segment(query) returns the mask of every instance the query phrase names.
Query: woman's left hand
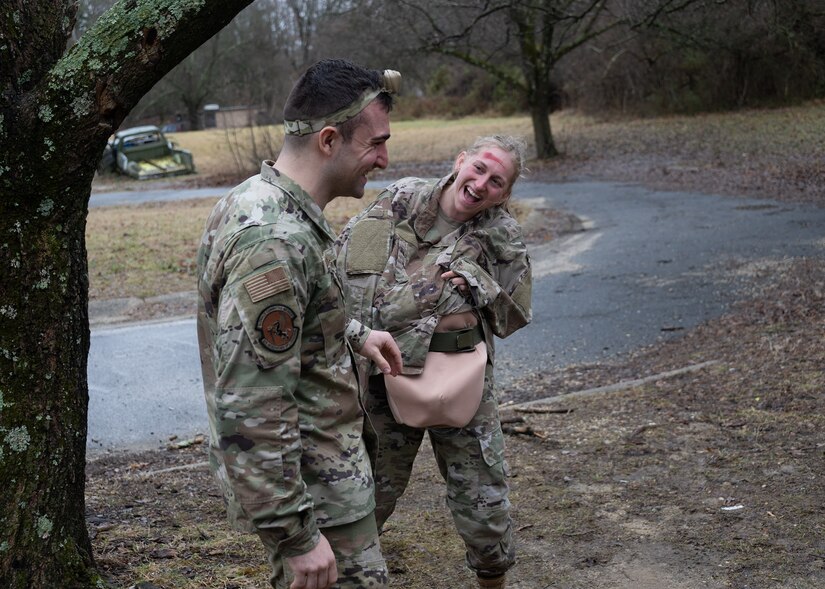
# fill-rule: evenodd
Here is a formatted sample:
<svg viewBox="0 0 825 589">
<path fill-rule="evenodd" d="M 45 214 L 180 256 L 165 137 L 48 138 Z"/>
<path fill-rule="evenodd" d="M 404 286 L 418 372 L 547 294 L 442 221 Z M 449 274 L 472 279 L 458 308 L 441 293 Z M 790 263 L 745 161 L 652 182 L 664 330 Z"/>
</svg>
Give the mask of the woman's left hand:
<svg viewBox="0 0 825 589">
<path fill-rule="evenodd" d="M 463 276 L 457 274 L 451 270 L 441 274 L 441 278 L 446 281 L 449 281 L 454 287 L 458 289 L 461 294 L 465 294 L 469 291 L 469 286 L 466 280 Z"/>
</svg>

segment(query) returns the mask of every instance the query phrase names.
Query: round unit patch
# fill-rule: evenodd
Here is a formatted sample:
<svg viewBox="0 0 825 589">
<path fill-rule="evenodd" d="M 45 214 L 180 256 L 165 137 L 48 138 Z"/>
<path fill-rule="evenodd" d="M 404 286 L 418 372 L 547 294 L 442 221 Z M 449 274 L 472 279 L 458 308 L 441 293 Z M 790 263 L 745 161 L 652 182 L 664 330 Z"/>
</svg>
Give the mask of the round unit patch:
<svg viewBox="0 0 825 589">
<path fill-rule="evenodd" d="M 278 304 L 269 307 L 262 311 L 255 326 L 262 334 L 261 343 L 268 349 L 275 352 L 283 352 L 289 350 L 297 340 L 299 330 L 294 323 L 296 315 L 289 307 Z"/>
</svg>

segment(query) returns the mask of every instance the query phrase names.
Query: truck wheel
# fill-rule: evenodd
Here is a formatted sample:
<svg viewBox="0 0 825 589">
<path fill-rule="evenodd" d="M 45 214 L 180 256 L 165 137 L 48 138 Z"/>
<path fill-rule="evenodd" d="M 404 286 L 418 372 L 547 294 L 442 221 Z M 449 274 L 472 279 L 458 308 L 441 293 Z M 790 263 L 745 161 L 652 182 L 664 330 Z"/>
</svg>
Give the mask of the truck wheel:
<svg viewBox="0 0 825 589">
<path fill-rule="evenodd" d="M 101 159 L 98 164 L 97 169 L 99 173 L 110 173 L 115 171 L 115 154 L 110 144 L 105 146 Z"/>
</svg>

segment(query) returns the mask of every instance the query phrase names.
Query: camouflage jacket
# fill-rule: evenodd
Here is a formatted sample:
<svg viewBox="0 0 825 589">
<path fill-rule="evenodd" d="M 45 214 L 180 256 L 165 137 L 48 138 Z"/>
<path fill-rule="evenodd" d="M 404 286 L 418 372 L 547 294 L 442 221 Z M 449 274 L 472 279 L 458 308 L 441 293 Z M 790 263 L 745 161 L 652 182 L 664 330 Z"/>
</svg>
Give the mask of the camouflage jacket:
<svg viewBox="0 0 825 589">
<path fill-rule="evenodd" d="M 439 234 L 432 234 L 438 218 L 438 202 L 443 189 L 454 179 L 450 176 L 440 179 L 405 178 L 387 187 L 370 206 L 348 223 L 336 242 L 338 272 L 344 288 L 351 334 L 359 324 L 391 332 L 401 350 L 405 374 L 421 373 L 432 335 L 440 317 L 471 308 L 479 312 L 491 360 L 493 356 L 493 335 L 504 338 L 531 321 L 531 273 L 529 257 L 519 224 L 501 206 L 488 209 L 466 222 Z M 470 288 L 466 297 L 439 276 L 449 269 L 464 277 Z"/>
<path fill-rule="evenodd" d="M 199 299 L 198 332 L 204 386 L 210 426 L 210 461 L 226 497 L 230 519 L 238 527 L 259 533 L 267 544 L 279 543 L 279 551 L 286 556 L 306 553 L 319 541 L 317 528 L 345 524 L 368 515 L 374 508 L 371 470 L 361 437 L 363 416 L 351 351 L 345 337 L 345 321 L 341 290 L 334 276 L 333 234 L 319 207 L 298 185 L 272 167 L 272 162 L 264 162 L 261 173 L 240 185 L 218 203 L 209 218 L 198 254 Z"/>
</svg>

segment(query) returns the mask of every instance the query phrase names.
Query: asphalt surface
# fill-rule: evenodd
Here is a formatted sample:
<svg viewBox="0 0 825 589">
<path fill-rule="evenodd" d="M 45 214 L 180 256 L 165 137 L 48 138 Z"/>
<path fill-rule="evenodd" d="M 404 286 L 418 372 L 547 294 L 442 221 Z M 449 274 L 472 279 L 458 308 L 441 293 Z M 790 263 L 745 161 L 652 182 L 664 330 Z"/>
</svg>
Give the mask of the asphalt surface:
<svg viewBox="0 0 825 589">
<path fill-rule="evenodd" d="M 576 364 L 609 360 L 625 352 L 672 337 L 725 312 L 757 276 L 766 276 L 790 257 L 825 255 L 825 209 L 815 206 L 683 192 L 654 191 L 630 184 L 592 182 L 553 184 L 524 183 L 517 187 L 515 198 L 529 199 L 530 205 L 569 212 L 584 220 L 585 230 L 531 249 L 534 271 L 533 324 L 496 345 L 497 379 L 504 386 L 525 374 Z M 88 447 L 90 451 L 151 448 L 166 444 L 173 435 L 180 441 L 207 431 L 194 319 L 93 329 L 89 366 L 90 405 Z M 203 189 L 197 191 L 153 192 L 152 199 L 221 195 L 223 189 Z M 145 202 L 146 193 L 119 193 L 118 197 L 92 195 L 93 207 L 96 202 Z"/>
<path fill-rule="evenodd" d="M 113 206 L 144 203 L 148 202 L 185 200 L 192 198 L 203 198 L 221 196 L 229 190 L 222 188 L 205 188 L 176 190 L 160 188 L 150 190 L 109 192 L 92 194 L 89 203 L 90 208 L 105 206 Z"/>
</svg>

